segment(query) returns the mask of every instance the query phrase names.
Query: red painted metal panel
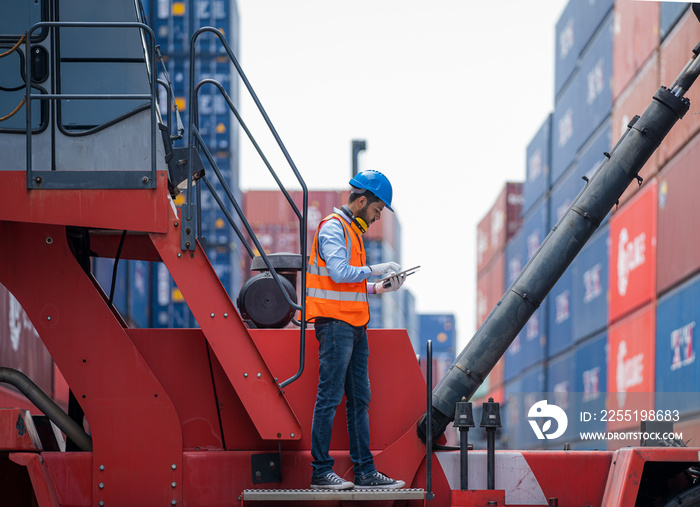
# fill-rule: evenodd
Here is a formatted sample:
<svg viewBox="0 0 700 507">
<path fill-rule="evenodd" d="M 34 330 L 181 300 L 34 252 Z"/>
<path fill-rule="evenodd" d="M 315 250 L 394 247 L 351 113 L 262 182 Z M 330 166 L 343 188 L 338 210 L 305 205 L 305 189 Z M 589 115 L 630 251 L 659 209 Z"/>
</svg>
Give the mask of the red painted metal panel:
<svg viewBox="0 0 700 507">
<path fill-rule="evenodd" d="M 222 437 L 218 418 L 216 397 L 213 387 L 206 340 L 200 329 L 127 329 L 128 334 L 172 400 L 177 411 L 182 429 L 183 449 L 223 449 Z"/>
<path fill-rule="evenodd" d="M 80 452 L 49 452 L 41 455 L 47 466 L 50 479 L 60 500 L 60 504 L 64 506 L 87 506 L 92 504 L 92 467 L 93 459 L 92 453 Z"/>
<path fill-rule="evenodd" d="M 92 478 L 93 499 L 108 504 L 125 505 L 168 503 L 172 500 L 182 501 L 181 491 L 170 486 L 173 481 L 181 482 L 182 438 L 177 414 L 169 398 L 72 254 L 66 240 L 65 227 L 52 225 L 0 222 L 0 237 L 7 239 L 0 243 L 0 279 L 16 297 L 37 327 L 39 334 L 83 407 L 89 424 L 94 446 Z"/>
<path fill-rule="evenodd" d="M 652 97 L 659 87 L 659 63 L 657 55 L 653 55 L 643 67 L 634 79 L 617 97 L 612 110 L 612 142 L 616 143 L 625 131 L 631 119 L 636 115 L 641 115 L 652 101 Z M 646 181 L 652 178 L 659 171 L 658 150 L 653 153 L 640 172 L 640 176 Z M 625 191 L 619 199 L 620 205 L 626 202 L 641 188 L 634 181 Z M 622 4 L 634 3 L 639 4 L 654 4 L 658 10 L 658 4 L 654 2 L 639 2 L 627 1 Z M 613 207 L 612 213 L 617 211 L 619 207 Z"/>
<path fill-rule="evenodd" d="M 700 158 L 700 135 L 696 135 L 666 166 L 659 176 L 658 205 L 658 236 L 657 291 L 661 294 L 698 271 L 700 267 L 700 235 L 696 233 L 700 225 L 700 217 L 695 211 L 698 204 L 698 189 L 700 185 L 700 173 L 697 162 Z"/>
<path fill-rule="evenodd" d="M 662 44 L 660 50 L 660 83 L 668 87 L 684 67 L 692 55 L 692 51 L 700 39 L 700 25 L 691 10 L 687 9 L 684 15 Z M 659 163 L 661 168 L 700 128 L 700 114 L 698 114 L 700 102 L 700 86 L 694 85 L 685 96 L 690 100 L 691 107 L 684 117 L 674 126 L 658 149 Z"/>
<path fill-rule="evenodd" d="M 26 467 L 31 480 L 34 493 L 39 507 L 48 507 L 61 505 L 57 494 L 52 483 L 45 463 L 41 456 L 31 453 L 11 453 L 9 456 L 10 460 L 22 466 Z"/>
<path fill-rule="evenodd" d="M 451 490 L 451 506 L 456 507 L 494 507 L 506 505 L 504 490 Z"/>
<path fill-rule="evenodd" d="M 52 362 L 51 356 L 41 340 L 29 317 L 17 300 L 4 286 L 0 284 L 0 365 L 20 370 L 51 397 L 53 393 Z"/>
<path fill-rule="evenodd" d="M 608 417 L 607 431 L 617 431 L 623 429 L 639 430 L 640 418 L 632 418 L 632 412 L 654 410 L 655 366 L 655 304 L 649 304 L 635 313 L 611 325 L 608 332 L 608 341 L 609 345 L 607 390 L 609 394 L 606 409 L 611 410 L 630 410 L 630 418 Z M 610 448 L 631 444 L 612 439 L 608 444 Z M 640 444 L 638 440 L 630 443 L 634 445 Z"/>
<path fill-rule="evenodd" d="M 136 231 L 163 232 L 166 228 L 169 205 L 167 197 L 167 177 L 165 172 L 158 172 L 157 190 L 92 190 L 86 189 L 64 190 L 26 190 L 26 171 L 0 171 L 0 186 L 3 190 L 3 206 L 0 210 L 0 220 L 36 223 L 54 224 Z"/>
<path fill-rule="evenodd" d="M 262 438 L 268 440 L 296 440 L 300 438 L 301 426 L 285 397 L 281 392 L 277 382 L 251 338 L 244 324 L 216 273 L 198 241 L 194 252 L 180 251 L 180 231 L 177 219 L 171 219 L 167 235 L 151 235 L 152 241 L 181 292 L 216 356 Z"/>
<path fill-rule="evenodd" d="M 613 71 L 612 92 L 614 102 L 657 48 L 659 43 L 659 2 L 638 2 L 631 0 L 616 0 L 614 7 L 613 58 Z"/>
<path fill-rule="evenodd" d="M 7 451 L 41 451 L 41 443 L 35 428 L 29 411 L 16 408 L 4 408 L 0 410 L 0 450 Z"/>
<path fill-rule="evenodd" d="M 639 307 L 650 302 L 655 296 L 656 272 L 657 188 L 657 182 L 654 180 L 645 184 L 645 188 L 628 203 L 612 216 L 610 223 L 611 255 L 609 265 L 609 287 L 610 291 L 609 322 L 613 322 Z"/>
</svg>

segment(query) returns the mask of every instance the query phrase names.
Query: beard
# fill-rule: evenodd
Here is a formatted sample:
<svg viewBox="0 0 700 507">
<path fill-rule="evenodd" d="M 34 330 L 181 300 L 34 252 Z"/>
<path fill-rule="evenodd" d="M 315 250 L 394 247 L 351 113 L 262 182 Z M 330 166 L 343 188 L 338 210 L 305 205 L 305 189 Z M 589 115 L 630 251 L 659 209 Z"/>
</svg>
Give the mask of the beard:
<svg viewBox="0 0 700 507">
<path fill-rule="evenodd" d="M 369 204 L 366 204 L 364 207 L 359 210 L 356 216 L 362 219 L 367 225 L 368 226 L 372 224 L 375 220 L 374 219 L 370 220 L 368 217 L 368 210 Z"/>
</svg>

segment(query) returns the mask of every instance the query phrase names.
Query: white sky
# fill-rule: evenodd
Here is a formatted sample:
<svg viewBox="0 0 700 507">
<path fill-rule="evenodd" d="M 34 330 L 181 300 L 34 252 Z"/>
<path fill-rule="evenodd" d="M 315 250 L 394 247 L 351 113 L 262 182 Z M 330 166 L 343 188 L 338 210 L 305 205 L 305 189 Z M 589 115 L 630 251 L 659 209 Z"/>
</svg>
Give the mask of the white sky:
<svg viewBox="0 0 700 507">
<path fill-rule="evenodd" d="M 414 292 L 418 313 L 455 313 L 460 349 L 475 332 L 476 256 L 476 225 L 494 203 L 505 182 L 525 180 L 525 149 L 553 107 L 555 25 L 567 2 L 563 0 L 505 0 L 497 2 L 462 0 L 238 0 L 241 34 L 240 63 L 310 189 L 346 189 L 351 172 L 351 139 L 366 139 L 368 149 L 360 156 L 360 169 L 377 169 L 389 176 L 394 188 L 393 207 L 402 226 L 403 266 L 422 265 L 421 271 L 407 280 L 405 287 Z M 272 188 L 273 181 L 254 165 L 247 139 L 242 139 L 241 185 L 243 189 Z M 254 128 L 244 96 L 241 92 L 242 112 Z M 282 174 L 286 168 L 272 164 Z"/>
</svg>

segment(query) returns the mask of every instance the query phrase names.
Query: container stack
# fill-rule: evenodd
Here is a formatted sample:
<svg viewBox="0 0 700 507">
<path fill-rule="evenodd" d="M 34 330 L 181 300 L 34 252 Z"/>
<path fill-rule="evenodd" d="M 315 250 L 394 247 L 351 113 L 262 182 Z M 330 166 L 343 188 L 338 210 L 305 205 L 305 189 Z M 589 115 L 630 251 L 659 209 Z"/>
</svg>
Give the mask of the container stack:
<svg viewBox="0 0 700 507">
<path fill-rule="evenodd" d="M 700 377 L 697 372 L 693 337 L 700 289 L 700 258 L 697 253 L 693 200 L 700 147 L 700 118 L 696 113 L 700 98 L 698 83 L 687 93 L 692 108 L 674 128 L 640 172 L 644 184 L 630 186 L 506 352 L 504 369 L 506 438 L 509 448 L 558 448 L 567 442 L 574 448 L 614 448 L 639 444 L 639 440 L 619 438 L 592 441 L 581 436 L 581 432 L 639 432 L 641 412 L 679 410 L 673 426 L 686 440 L 700 436 Z M 525 155 L 526 179 L 523 185 L 522 228 L 505 244 L 505 276 L 501 294 L 512 282 L 585 185 L 584 178 L 592 176 L 634 116 L 642 114 L 660 85 L 669 86 L 688 60 L 700 36 L 700 25 L 686 3 L 570 0 L 556 27 L 555 84 L 554 108 L 533 137 Z M 531 405 L 544 398 L 562 408 L 570 418 L 566 432 L 555 440 L 540 440 L 527 422 Z M 606 416 L 605 411 L 620 410 L 631 417 L 619 421 Z M 476 310 L 482 316 L 494 307 L 490 304 Z M 478 282 L 477 297 L 484 291 Z"/>
</svg>

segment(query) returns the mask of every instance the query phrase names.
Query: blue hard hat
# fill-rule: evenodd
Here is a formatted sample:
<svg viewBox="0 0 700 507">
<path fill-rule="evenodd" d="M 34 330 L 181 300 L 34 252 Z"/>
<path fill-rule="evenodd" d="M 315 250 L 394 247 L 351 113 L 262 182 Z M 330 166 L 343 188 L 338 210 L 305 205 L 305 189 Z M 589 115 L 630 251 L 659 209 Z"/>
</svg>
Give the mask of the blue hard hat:
<svg viewBox="0 0 700 507">
<path fill-rule="evenodd" d="M 387 178 L 381 172 L 373 170 L 366 170 L 358 173 L 349 181 L 349 184 L 354 187 L 371 191 L 376 196 L 385 203 L 386 207 L 391 211 L 394 211 L 391 206 L 392 197 L 393 193 L 391 184 Z"/>
</svg>

